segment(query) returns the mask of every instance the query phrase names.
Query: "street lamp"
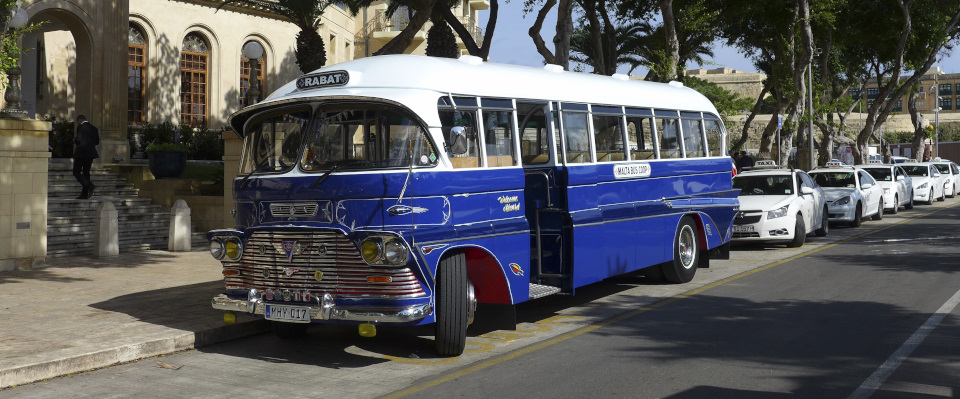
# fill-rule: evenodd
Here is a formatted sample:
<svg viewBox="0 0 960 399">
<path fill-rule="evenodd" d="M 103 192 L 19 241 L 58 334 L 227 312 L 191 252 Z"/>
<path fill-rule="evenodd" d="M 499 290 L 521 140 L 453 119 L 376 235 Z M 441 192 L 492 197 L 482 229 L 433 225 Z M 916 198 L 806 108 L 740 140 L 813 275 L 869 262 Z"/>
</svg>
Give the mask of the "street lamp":
<svg viewBox="0 0 960 399">
<path fill-rule="evenodd" d="M 813 115 L 814 111 L 813 100 L 813 62 L 811 58 L 811 62 L 808 68 L 809 77 L 808 81 L 809 91 L 809 100 L 810 98 L 809 109 L 810 114 L 809 121 L 809 142 L 810 170 L 813 170 L 816 166 L 814 151 L 813 124 Z M 821 53 L 821 49 L 815 48 L 813 51 L 812 57 L 818 57 Z"/>
<path fill-rule="evenodd" d="M 248 100 L 248 105 L 252 105 L 257 103 L 260 94 L 258 76 L 258 66 L 259 60 L 263 55 L 264 49 L 257 41 L 250 41 L 244 46 L 243 50 L 244 54 L 249 61 L 251 67 L 249 83 L 249 87 L 246 93 Z"/>
<path fill-rule="evenodd" d="M 0 118 L 27 119 L 27 112 L 21 108 L 20 103 L 22 99 L 22 94 L 20 86 L 20 77 L 22 70 L 18 64 L 8 69 L 8 86 L 4 95 L 6 105 L 4 109 L 0 111 Z M 11 16 L 3 30 L 13 31 L 24 27 L 27 25 L 29 18 L 25 10 L 16 6 L 11 6 L 10 12 Z"/>
<path fill-rule="evenodd" d="M 939 76 L 944 74 L 938 67 L 936 72 L 934 76 L 935 78 L 934 92 L 935 94 L 935 106 L 934 110 L 935 114 L 935 152 L 936 156 L 939 156 L 939 113 L 941 109 L 940 104 L 941 97 L 939 95 Z"/>
</svg>

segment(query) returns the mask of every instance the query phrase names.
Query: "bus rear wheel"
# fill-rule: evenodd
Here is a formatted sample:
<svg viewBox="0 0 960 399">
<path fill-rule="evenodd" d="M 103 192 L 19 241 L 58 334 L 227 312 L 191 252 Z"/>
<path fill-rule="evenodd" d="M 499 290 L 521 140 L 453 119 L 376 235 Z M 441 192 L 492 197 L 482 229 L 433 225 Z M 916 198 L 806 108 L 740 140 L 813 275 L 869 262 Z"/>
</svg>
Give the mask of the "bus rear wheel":
<svg viewBox="0 0 960 399">
<path fill-rule="evenodd" d="M 673 260 L 665 263 L 660 266 L 664 278 L 667 282 L 674 283 L 685 283 L 691 281 L 695 275 L 699 260 L 700 252 L 698 246 L 699 240 L 696 227 L 691 216 L 685 216 L 680 219 L 673 243 Z"/>
<path fill-rule="evenodd" d="M 442 259 L 437 270 L 437 282 L 435 290 L 436 301 L 435 349 L 441 356 L 458 356 L 462 354 L 465 348 L 466 332 L 468 324 L 468 286 L 465 254 L 461 252 Z"/>
</svg>

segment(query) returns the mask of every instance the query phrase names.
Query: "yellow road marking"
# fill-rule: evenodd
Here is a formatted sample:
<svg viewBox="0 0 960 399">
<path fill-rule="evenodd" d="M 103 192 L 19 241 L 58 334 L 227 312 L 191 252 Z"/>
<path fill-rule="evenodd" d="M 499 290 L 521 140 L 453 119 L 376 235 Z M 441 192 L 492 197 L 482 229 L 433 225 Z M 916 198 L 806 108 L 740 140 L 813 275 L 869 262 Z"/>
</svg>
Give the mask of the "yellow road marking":
<svg viewBox="0 0 960 399">
<path fill-rule="evenodd" d="M 957 205 L 957 203 L 905 219 L 896 223 L 866 232 L 789 257 L 703 286 L 640 308 L 633 310 L 557 336 L 548 340 L 515 350 L 495 357 L 435 379 L 412 386 L 406 389 L 383 396 L 383 398 L 398 398 L 413 394 L 499 364 L 527 354 L 579 336 L 658 308 L 662 307 L 722 285 L 783 264 L 836 246 L 857 239 L 889 229 L 912 220 L 918 219 Z M 458 360 L 459 356 L 451 359 Z"/>
</svg>

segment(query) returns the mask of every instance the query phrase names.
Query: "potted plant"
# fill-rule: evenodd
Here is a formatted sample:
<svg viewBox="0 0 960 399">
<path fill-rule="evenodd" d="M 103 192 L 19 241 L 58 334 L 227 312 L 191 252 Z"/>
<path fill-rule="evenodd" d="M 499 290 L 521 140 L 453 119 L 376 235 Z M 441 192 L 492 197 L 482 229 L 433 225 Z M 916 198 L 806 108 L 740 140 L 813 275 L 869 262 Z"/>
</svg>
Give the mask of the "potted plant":
<svg viewBox="0 0 960 399">
<path fill-rule="evenodd" d="M 152 143 L 146 147 L 146 151 L 149 161 L 149 169 L 155 178 L 175 178 L 181 176 L 186 167 L 186 147 L 180 144 L 166 143 Z"/>
</svg>

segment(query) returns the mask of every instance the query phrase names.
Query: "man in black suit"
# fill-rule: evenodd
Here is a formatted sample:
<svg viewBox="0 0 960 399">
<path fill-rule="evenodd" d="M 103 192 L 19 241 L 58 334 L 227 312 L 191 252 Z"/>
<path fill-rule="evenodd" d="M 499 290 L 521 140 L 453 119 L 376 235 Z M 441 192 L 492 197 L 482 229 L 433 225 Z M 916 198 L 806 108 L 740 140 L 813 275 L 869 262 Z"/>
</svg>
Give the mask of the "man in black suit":
<svg viewBox="0 0 960 399">
<path fill-rule="evenodd" d="M 87 121 L 84 115 L 79 115 L 76 120 L 77 124 L 76 134 L 74 139 L 75 149 L 73 156 L 74 161 L 73 174 L 82 186 L 82 191 L 78 199 L 87 199 L 92 196 L 96 187 L 90 179 L 90 170 L 94 159 L 99 157 L 96 147 L 99 143 L 99 132 L 97 128 Z"/>
</svg>

